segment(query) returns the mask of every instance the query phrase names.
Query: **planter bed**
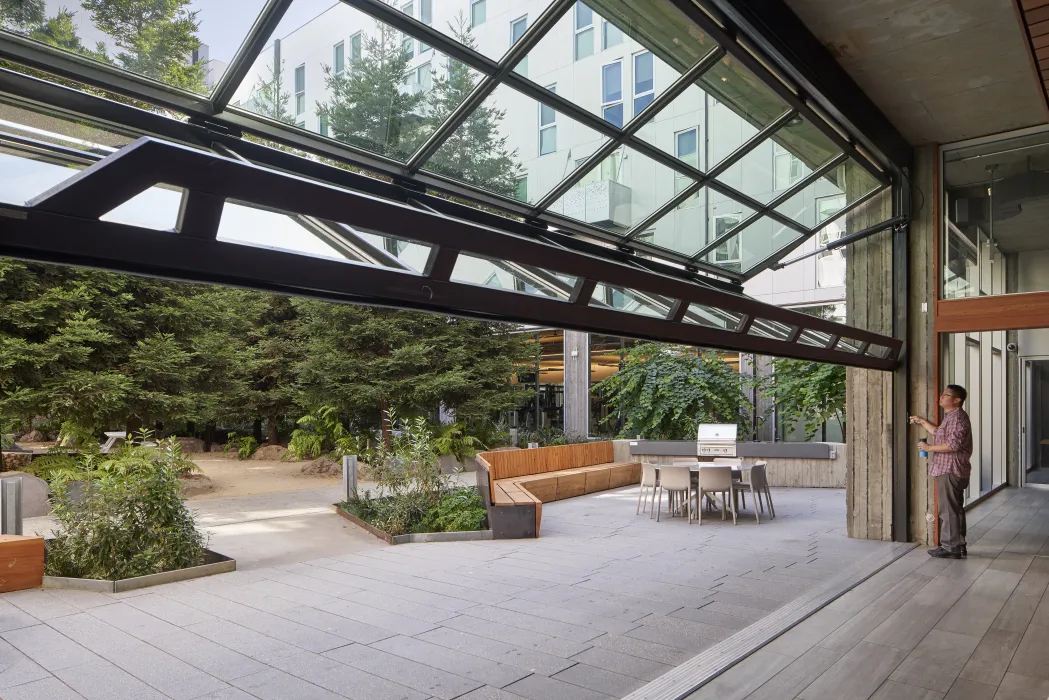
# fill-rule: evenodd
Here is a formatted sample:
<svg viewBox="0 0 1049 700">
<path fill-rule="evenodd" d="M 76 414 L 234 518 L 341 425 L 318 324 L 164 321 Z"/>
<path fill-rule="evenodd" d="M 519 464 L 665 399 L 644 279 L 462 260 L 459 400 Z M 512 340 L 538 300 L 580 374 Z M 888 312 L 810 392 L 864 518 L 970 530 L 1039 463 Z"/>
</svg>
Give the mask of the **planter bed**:
<svg viewBox="0 0 1049 700">
<path fill-rule="evenodd" d="M 394 545 L 398 544 L 488 540 L 493 539 L 491 530 L 485 530 L 427 533 L 414 533 L 394 536 L 370 524 L 335 504 L 334 509 L 337 514 L 359 526 L 378 538 Z"/>
<path fill-rule="evenodd" d="M 205 550 L 205 563 L 198 566 L 121 580 L 106 580 L 43 576 L 43 588 L 83 590 L 104 593 L 116 593 L 134 590 L 146 587 L 198 578 L 216 574 L 236 571 L 236 560 L 209 550 Z"/>
</svg>

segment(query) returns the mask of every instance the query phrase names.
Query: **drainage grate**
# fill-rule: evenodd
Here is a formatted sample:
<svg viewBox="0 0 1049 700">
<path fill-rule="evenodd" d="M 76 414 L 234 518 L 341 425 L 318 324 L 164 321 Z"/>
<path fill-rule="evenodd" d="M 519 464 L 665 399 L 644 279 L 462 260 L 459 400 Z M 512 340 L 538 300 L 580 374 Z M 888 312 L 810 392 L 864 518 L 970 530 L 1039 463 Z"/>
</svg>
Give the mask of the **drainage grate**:
<svg viewBox="0 0 1049 700">
<path fill-rule="evenodd" d="M 791 602 L 718 644 L 706 650 L 660 677 L 626 696 L 621 700 L 682 700 L 751 654 L 772 641 L 913 549 L 915 544 L 900 544 L 868 556 L 835 576 L 819 587 Z"/>
</svg>

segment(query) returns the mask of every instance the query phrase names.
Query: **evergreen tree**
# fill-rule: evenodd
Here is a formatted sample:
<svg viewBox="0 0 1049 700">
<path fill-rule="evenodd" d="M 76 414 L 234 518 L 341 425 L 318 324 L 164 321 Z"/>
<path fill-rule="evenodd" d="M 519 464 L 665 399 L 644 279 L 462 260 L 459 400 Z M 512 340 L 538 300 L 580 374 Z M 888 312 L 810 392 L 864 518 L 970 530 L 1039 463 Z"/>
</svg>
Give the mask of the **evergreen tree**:
<svg viewBox="0 0 1049 700">
<path fill-rule="evenodd" d="M 336 405 L 343 415 L 363 426 L 380 425 L 386 435 L 385 411 L 393 408 L 404 416 L 428 412 L 443 404 L 461 419 L 486 417 L 496 412 L 517 407 L 526 397 L 527 389 L 511 381 L 517 366 L 535 362 L 535 347 L 526 336 L 511 335 L 505 325 L 449 318 L 432 314 L 305 301 L 297 302 L 304 325 L 307 352 L 300 373 L 305 406 Z"/>
<path fill-rule="evenodd" d="M 28 33 L 44 22 L 46 10 L 45 0 L 0 0 L 0 27 L 21 33 Z"/>
<path fill-rule="evenodd" d="M 331 134 L 335 138 L 372 152 L 404 160 L 412 154 L 421 141 L 418 112 L 424 103 L 425 94 L 403 90 L 409 58 L 401 43 L 401 34 L 380 22 L 377 35 L 364 37 L 362 57 L 355 61 L 340 75 L 336 75 L 330 66 L 324 65 L 325 80 L 331 95 L 331 102 L 317 103 L 317 114 L 327 117 Z"/>
<path fill-rule="evenodd" d="M 252 405 L 256 415 L 266 419 L 268 429 L 267 442 L 277 444 L 280 438 L 278 430 L 282 419 L 290 415 L 298 402 L 298 368 L 304 358 L 303 341 L 297 309 L 292 299 L 277 295 L 260 295 L 261 309 L 251 334 L 255 352 L 253 375 L 254 392 Z"/>
<path fill-rule="evenodd" d="M 473 111 L 463 124 L 448 138 L 427 164 L 427 168 L 509 197 L 514 197 L 520 168 L 517 158 L 518 152 L 507 148 L 508 135 L 501 135 L 501 125 L 506 113 L 486 101 Z M 425 133 L 432 133 L 462 104 L 476 86 L 471 68 L 449 57 L 447 77 L 434 73 L 432 90 L 429 94 Z M 469 48 L 476 49 L 476 42 L 465 16 L 460 13 L 455 24 L 450 26 L 454 37 Z"/>
<path fill-rule="evenodd" d="M 201 46 L 196 34 L 199 24 L 196 11 L 189 11 L 190 0 L 82 0 L 84 9 L 89 11 L 96 28 L 112 37 L 121 52 L 116 54 L 116 62 L 123 68 L 161 81 L 169 85 L 201 93 L 206 92 L 204 81 L 206 65 L 191 62 L 193 52 Z"/>
<path fill-rule="evenodd" d="M 74 22 L 75 13 L 62 7 L 55 16 L 42 21 L 33 28 L 30 34 L 31 38 L 63 50 L 69 51 L 104 61 L 109 61 L 104 45 L 100 44 L 94 51 L 84 46 L 76 31 L 77 27 Z"/>
<path fill-rule="evenodd" d="M 283 72 L 283 61 L 281 61 L 281 70 L 277 70 L 272 66 L 268 67 L 269 75 L 269 80 L 264 79 L 260 76 L 258 81 L 254 87 L 250 106 L 251 110 L 260 115 L 287 124 L 294 124 L 295 120 L 289 109 L 291 94 L 284 89 Z"/>
</svg>

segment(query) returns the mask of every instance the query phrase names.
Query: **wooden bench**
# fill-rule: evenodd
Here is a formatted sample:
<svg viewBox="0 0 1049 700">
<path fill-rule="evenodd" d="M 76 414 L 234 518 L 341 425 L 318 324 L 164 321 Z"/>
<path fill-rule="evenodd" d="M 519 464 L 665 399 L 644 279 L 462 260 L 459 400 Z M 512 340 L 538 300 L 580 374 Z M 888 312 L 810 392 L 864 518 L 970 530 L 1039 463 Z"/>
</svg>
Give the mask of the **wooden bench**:
<svg viewBox="0 0 1049 700">
<path fill-rule="evenodd" d="M 543 503 L 640 483 L 641 462 L 614 462 L 612 441 L 599 442 L 521 450 L 485 452 L 476 456 L 480 467 L 477 474 L 479 489 L 485 502 L 493 535 L 496 539 L 511 538 L 539 537 Z"/>
</svg>

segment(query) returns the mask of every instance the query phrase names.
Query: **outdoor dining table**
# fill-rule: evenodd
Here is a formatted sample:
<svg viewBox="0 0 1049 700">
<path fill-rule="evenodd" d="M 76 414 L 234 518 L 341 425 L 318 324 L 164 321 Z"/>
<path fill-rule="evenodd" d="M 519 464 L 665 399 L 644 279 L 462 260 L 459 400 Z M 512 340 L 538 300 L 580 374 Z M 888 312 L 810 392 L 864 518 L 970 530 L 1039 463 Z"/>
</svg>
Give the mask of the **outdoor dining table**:
<svg viewBox="0 0 1049 700">
<path fill-rule="evenodd" d="M 698 484 L 699 471 L 706 467 L 720 467 L 731 466 L 733 473 L 733 479 L 739 481 L 743 481 L 743 474 L 746 473 L 747 477 L 747 481 L 749 481 L 749 475 L 752 465 L 740 465 L 721 463 L 716 461 L 710 462 L 697 462 L 659 465 L 655 465 L 656 477 L 658 481 L 661 467 L 688 467 L 692 473 L 692 480 L 694 484 Z M 734 494 L 735 498 L 734 504 L 738 513 L 739 509 L 739 499 L 740 491 L 736 490 Z M 708 495 L 707 500 L 716 507 L 716 502 Z"/>
</svg>

